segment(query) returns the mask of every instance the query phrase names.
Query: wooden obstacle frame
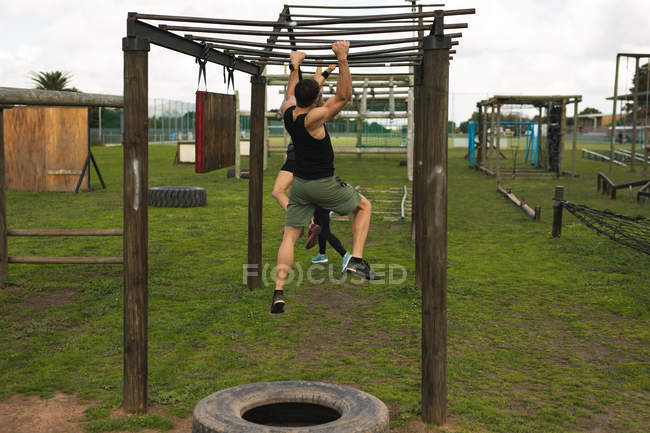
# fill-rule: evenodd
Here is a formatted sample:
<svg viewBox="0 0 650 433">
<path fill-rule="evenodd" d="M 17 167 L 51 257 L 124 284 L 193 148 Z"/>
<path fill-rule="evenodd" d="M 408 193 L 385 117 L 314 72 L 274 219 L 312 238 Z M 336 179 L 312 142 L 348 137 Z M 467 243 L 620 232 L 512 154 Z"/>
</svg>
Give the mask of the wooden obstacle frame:
<svg viewBox="0 0 650 433">
<path fill-rule="evenodd" d="M 633 119 L 632 124 L 632 141 L 630 163 L 630 171 L 634 172 L 637 158 L 636 149 L 638 118 L 638 102 L 637 100 L 639 95 L 638 80 L 635 84 L 632 95 L 618 96 L 619 67 L 621 58 L 631 58 L 635 59 L 635 74 L 640 70 L 639 65 L 640 59 L 645 58 L 647 61 L 647 73 L 646 77 L 650 77 L 650 54 L 634 53 L 617 53 L 616 58 L 616 64 L 614 84 L 614 97 L 608 98 L 613 100 L 609 161 L 609 176 L 613 176 L 613 168 L 615 161 L 615 148 L 617 117 L 617 101 L 627 99 L 626 96 L 631 96 L 633 101 L 632 106 Z M 648 175 L 648 163 L 650 151 L 649 138 L 650 132 L 646 123 L 644 136 L 643 157 L 642 161 L 643 167 L 643 175 Z M 646 112 L 648 109 L 648 104 L 650 92 L 650 79 L 646 78 L 645 100 Z"/>
<path fill-rule="evenodd" d="M 495 95 L 477 103 L 479 118 L 477 123 L 479 131 L 478 136 L 479 144 L 477 150 L 474 167 L 489 175 L 494 175 L 499 183 L 502 179 L 502 175 L 509 175 L 508 169 L 512 170 L 512 178 L 533 179 L 548 177 L 554 173 L 558 177 L 566 174 L 577 177 L 576 166 L 577 126 L 578 106 L 582 99 L 582 95 Z M 539 136 L 541 140 L 541 121 L 543 112 L 546 108 L 548 124 L 546 139 L 540 142 L 540 147 L 536 149 L 539 156 L 539 168 L 533 167 L 503 167 L 500 161 L 501 149 L 500 143 L 501 133 L 501 108 L 505 105 L 531 105 L 539 110 L 540 127 Z M 548 131 L 551 125 L 551 112 L 553 106 L 561 106 L 561 117 L 559 121 L 560 140 L 559 144 L 557 166 L 552 173 L 548 164 Z M 572 104 L 574 108 L 574 124 L 572 142 L 571 171 L 563 168 L 563 153 L 565 148 L 567 107 Z M 490 128 L 490 133 L 488 138 L 488 125 L 494 125 Z M 491 112 L 488 119 L 488 112 L 489 108 Z"/>
<path fill-rule="evenodd" d="M 643 196 L 645 191 L 650 183 L 650 179 L 641 180 L 620 184 L 616 184 L 612 181 L 603 173 L 599 172 L 597 175 L 597 191 L 609 196 L 612 200 L 617 198 L 617 190 L 628 190 L 632 197 L 632 188 L 637 187 L 642 187 L 640 190 L 641 196 L 637 195 L 637 201 L 639 201 L 639 197 Z"/>
<path fill-rule="evenodd" d="M 4 284 L 8 277 L 8 263 L 37 264 L 123 264 L 123 257 L 53 257 L 33 256 L 25 257 L 8 255 L 7 240 L 8 236 L 45 236 L 49 237 L 64 236 L 122 236 L 122 229 L 9 229 L 6 216 L 6 196 L 5 191 L 6 167 L 5 158 L 4 109 L 8 106 L 19 105 L 79 107 L 122 107 L 123 103 L 122 97 L 110 95 L 102 95 L 81 93 L 9 88 L 0 87 L 0 283 Z M 48 110 L 26 110 L 20 110 L 27 113 L 46 114 Z M 38 136 L 45 136 L 48 131 L 41 131 Z M 33 158 L 42 158 L 42 155 L 37 153 Z M 86 157 L 86 163 L 90 162 Z"/>
</svg>

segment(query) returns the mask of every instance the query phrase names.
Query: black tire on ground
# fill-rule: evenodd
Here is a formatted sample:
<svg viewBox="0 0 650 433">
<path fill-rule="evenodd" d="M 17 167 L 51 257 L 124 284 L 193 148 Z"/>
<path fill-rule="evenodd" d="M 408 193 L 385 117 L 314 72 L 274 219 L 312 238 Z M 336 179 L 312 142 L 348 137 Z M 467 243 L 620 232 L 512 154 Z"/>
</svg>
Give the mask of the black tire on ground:
<svg viewBox="0 0 650 433">
<path fill-rule="evenodd" d="M 240 170 L 240 177 L 245 179 L 249 178 L 249 169 L 247 168 L 243 168 L 241 169 Z M 227 171 L 227 178 L 231 178 L 235 177 L 235 168 L 229 168 Z"/>
<path fill-rule="evenodd" d="M 195 207 L 206 206 L 206 192 L 204 188 L 196 187 L 155 187 L 148 190 L 148 202 L 150 206 L 161 207 Z"/>
<path fill-rule="evenodd" d="M 279 381 L 247 384 L 217 392 L 205 398 L 198 403 L 193 412 L 193 433 L 274 433 L 288 431 L 287 427 L 302 427 L 289 429 L 301 433 L 389 433 L 389 416 L 387 407 L 376 397 L 358 390 L 342 386 L 318 382 L 294 381 Z M 312 421 L 301 419 L 310 416 Z M 316 419 L 321 423 L 315 426 Z"/>
</svg>

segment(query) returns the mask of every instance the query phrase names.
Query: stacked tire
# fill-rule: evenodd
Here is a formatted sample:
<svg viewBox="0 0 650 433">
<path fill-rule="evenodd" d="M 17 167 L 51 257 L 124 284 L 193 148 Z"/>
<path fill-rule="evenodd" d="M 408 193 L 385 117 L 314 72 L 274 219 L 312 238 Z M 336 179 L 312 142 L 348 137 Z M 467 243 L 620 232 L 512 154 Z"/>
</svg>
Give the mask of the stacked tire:
<svg viewBox="0 0 650 433">
<path fill-rule="evenodd" d="M 159 207 L 185 208 L 206 206 L 207 200 L 206 192 L 204 188 L 196 187 L 157 187 L 148 189 L 148 202 L 150 206 Z"/>
</svg>

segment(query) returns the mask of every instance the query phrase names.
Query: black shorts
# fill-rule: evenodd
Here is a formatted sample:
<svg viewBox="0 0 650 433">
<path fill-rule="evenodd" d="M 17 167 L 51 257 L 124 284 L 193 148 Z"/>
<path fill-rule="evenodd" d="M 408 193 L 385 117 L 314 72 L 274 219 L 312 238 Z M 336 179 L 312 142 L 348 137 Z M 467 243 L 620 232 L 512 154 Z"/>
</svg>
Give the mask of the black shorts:
<svg viewBox="0 0 650 433">
<path fill-rule="evenodd" d="M 280 170 L 282 171 L 286 171 L 291 173 L 295 173 L 296 167 L 296 161 L 292 159 L 292 160 L 287 159 L 284 164 Z"/>
</svg>

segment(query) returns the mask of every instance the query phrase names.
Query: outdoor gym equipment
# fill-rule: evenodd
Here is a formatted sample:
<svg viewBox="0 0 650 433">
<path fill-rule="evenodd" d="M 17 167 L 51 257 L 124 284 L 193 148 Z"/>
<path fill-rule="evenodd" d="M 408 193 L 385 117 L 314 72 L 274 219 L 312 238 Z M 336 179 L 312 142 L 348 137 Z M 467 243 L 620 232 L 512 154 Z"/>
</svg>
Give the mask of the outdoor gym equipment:
<svg viewBox="0 0 650 433">
<path fill-rule="evenodd" d="M 288 60 L 289 52 L 280 50 L 306 50 L 308 55 L 304 64 L 328 66 L 328 56 L 316 51 L 331 50 L 332 41 L 351 38 L 350 67 L 413 66 L 415 103 L 414 190 L 414 212 L 416 240 L 416 279 L 422 290 L 422 418 L 426 423 L 443 424 L 446 420 L 446 346 L 447 166 L 447 140 L 449 65 L 452 40 L 462 34 L 446 34 L 444 30 L 466 28 L 466 23 L 447 23 L 445 18 L 474 13 L 474 9 L 387 14 L 300 21 L 291 19 L 290 6 L 285 6 L 277 21 L 257 21 L 128 13 L 127 34 L 123 40 L 124 62 L 124 145 L 125 181 L 124 196 L 125 275 L 124 318 L 124 409 L 129 412 L 145 412 L 147 408 L 147 335 L 148 249 L 147 238 L 148 216 L 147 202 L 141 199 L 147 194 L 148 52 L 152 44 L 250 74 L 252 84 L 251 103 L 250 164 L 248 221 L 248 288 L 261 288 L 262 230 L 262 188 L 266 78 L 262 75 L 266 65 L 282 64 Z M 235 57 L 230 51 L 240 49 L 243 43 L 233 40 L 221 51 L 211 47 L 206 54 L 198 42 L 204 33 L 234 34 L 266 37 L 265 49 Z M 383 40 L 372 44 L 388 46 L 395 54 L 356 50 L 367 42 L 348 37 L 363 34 L 386 34 Z M 388 26 L 391 22 L 419 18 L 433 18 L 433 24 Z M 416 39 L 408 38 L 409 43 L 417 42 L 417 46 L 404 46 L 405 40 L 392 34 L 422 32 Z M 357 23 L 361 27 L 345 30 L 331 30 L 328 25 Z M 309 48 L 305 43 L 316 37 L 322 48 Z M 245 27 L 267 27 L 273 30 L 249 30 Z M 317 26 L 317 31 L 302 29 Z M 201 25 L 187 27 L 188 22 Z M 184 25 L 168 25 L 171 21 Z M 157 26 L 149 22 L 164 22 Z"/>
</svg>

